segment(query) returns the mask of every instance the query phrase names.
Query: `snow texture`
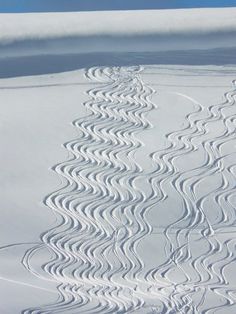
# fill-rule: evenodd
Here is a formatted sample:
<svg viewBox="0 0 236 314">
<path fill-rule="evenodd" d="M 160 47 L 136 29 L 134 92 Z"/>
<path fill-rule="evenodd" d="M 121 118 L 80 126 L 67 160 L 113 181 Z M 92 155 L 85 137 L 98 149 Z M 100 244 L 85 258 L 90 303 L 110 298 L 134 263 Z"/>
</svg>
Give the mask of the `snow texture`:
<svg viewBox="0 0 236 314">
<path fill-rule="evenodd" d="M 236 85 L 235 34 L 236 30 L 235 9 L 156 11 L 0 15 L 0 141 L 1 145 L 0 164 L 0 215 L 0 313 L 7 314 L 99 314 L 127 313 L 144 314 L 236 314 L 236 281 L 235 277 L 236 243 Z"/>
</svg>

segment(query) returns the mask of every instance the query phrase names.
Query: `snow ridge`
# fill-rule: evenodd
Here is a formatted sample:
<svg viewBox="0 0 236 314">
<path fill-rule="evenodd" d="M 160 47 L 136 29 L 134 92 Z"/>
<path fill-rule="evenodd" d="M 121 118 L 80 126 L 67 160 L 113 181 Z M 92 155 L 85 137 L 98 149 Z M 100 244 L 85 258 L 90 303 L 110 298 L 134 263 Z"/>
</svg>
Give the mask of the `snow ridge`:
<svg viewBox="0 0 236 314">
<path fill-rule="evenodd" d="M 95 12 L 60 13 L 0 14 L 0 58 L 42 55 L 55 55 L 106 52 L 149 52 L 227 48 L 235 48 L 236 22 L 236 8 L 217 8 L 213 9 L 165 10 Z"/>
</svg>

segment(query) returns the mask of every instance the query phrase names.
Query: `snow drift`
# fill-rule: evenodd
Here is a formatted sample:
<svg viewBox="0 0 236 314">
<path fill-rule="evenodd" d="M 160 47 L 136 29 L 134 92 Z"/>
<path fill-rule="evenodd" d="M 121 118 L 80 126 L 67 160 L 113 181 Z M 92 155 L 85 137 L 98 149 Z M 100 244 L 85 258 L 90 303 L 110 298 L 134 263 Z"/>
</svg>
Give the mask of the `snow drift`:
<svg viewBox="0 0 236 314">
<path fill-rule="evenodd" d="M 99 52 L 152 52 L 194 49 L 208 49 L 236 47 L 236 8 L 218 9 L 163 10 L 137 11 L 59 13 L 0 14 L 0 57 L 29 56 L 47 54 L 59 55 L 63 54 Z"/>
</svg>

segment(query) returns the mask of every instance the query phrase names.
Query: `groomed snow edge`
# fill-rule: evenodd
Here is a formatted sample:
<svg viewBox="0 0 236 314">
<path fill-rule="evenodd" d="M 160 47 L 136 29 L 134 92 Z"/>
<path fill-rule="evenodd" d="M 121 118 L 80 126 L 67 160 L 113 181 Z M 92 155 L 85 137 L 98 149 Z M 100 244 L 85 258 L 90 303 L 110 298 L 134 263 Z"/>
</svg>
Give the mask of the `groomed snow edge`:
<svg viewBox="0 0 236 314">
<path fill-rule="evenodd" d="M 94 52 L 124 52 L 167 51 L 193 49 L 210 49 L 232 47 L 236 47 L 236 8 L 218 9 L 163 10 L 136 11 L 88 12 L 64 13 L 0 14 L 0 57 L 29 56 L 33 55 L 50 54 L 85 53 Z"/>
</svg>

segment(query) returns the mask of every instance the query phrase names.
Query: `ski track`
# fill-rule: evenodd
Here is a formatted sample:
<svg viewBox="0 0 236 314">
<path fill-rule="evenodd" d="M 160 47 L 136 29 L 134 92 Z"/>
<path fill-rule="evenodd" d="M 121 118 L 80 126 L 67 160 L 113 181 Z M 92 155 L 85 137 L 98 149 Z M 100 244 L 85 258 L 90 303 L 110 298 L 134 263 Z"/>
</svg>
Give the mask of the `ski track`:
<svg viewBox="0 0 236 314">
<path fill-rule="evenodd" d="M 235 260 L 236 239 L 234 226 L 236 221 L 235 202 L 236 171 L 235 152 L 229 152 L 229 147 L 236 147 L 236 89 L 233 81 L 233 89 L 225 94 L 223 103 L 204 107 L 195 100 L 184 94 L 177 94 L 194 104 L 194 111 L 186 115 L 184 127 L 166 135 L 168 147 L 150 154 L 153 166 L 152 171 L 146 171 L 136 162 L 135 153 L 144 144 L 136 138 L 138 133 L 152 127 L 145 115 L 157 106 L 150 100 L 155 91 L 146 85 L 141 78 L 142 67 L 103 67 L 88 69 L 85 74 L 86 78 L 94 83 L 95 87 L 88 91 L 89 100 L 85 104 L 90 114 L 73 122 L 73 126 L 79 130 L 81 136 L 64 144 L 70 155 L 69 159 L 54 166 L 53 170 L 64 180 L 61 188 L 49 194 L 44 201 L 46 205 L 55 212 L 58 218 L 58 224 L 41 235 L 41 242 L 27 250 L 22 260 L 24 267 L 39 278 L 57 282 L 58 298 L 55 303 L 22 310 L 22 314 L 70 313 L 74 314 L 85 313 L 148 313 L 146 298 L 153 299 L 152 313 L 193 313 L 212 314 L 234 306 L 236 301 L 236 289 L 226 277 L 225 271 Z M 137 253 L 137 246 L 146 236 L 152 233 L 152 227 L 146 216 L 151 209 L 157 210 L 169 197 L 166 187 L 176 192 L 182 203 L 182 214 L 178 219 L 164 228 L 163 233 L 166 239 L 165 252 L 166 262 L 146 272 L 144 263 Z M 204 152 L 204 161 L 197 166 L 183 170 L 178 169 L 178 161 L 190 156 L 194 157 L 200 150 Z M 34 257 L 46 248 L 51 256 L 42 266 L 39 272 L 33 265 Z M 150 187 L 151 192 L 147 194 L 135 185 L 137 178 Z M 208 202 L 213 202 L 217 219 L 213 220 L 208 214 Z M 204 255 L 192 249 L 195 242 L 205 248 Z M 210 178 L 219 178 L 220 184 L 215 188 L 208 184 Z M 209 293 L 215 296 L 216 304 L 213 308 L 207 302 Z M 215 136 L 214 126 L 221 122 L 222 130 Z M 230 229 L 232 232 L 228 238 L 220 236 Z"/>
</svg>

